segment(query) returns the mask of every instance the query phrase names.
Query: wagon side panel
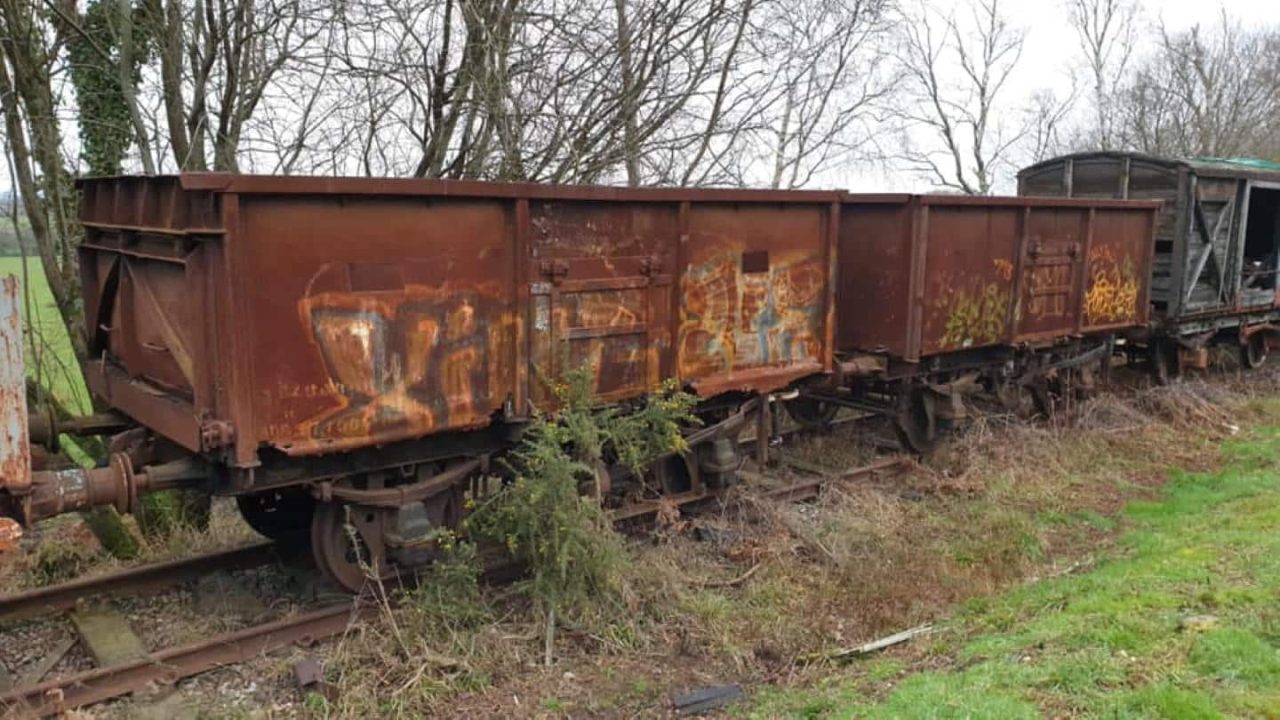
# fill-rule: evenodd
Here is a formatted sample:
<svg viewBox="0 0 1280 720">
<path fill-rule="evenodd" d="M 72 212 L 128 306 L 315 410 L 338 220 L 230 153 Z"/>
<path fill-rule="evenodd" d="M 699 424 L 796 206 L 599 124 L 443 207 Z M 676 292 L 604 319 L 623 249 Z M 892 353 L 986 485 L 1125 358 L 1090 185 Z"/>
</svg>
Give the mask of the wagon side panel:
<svg viewBox="0 0 1280 720">
<path fill-rule="evenodd" d="M 947 204 L 943 200 L 922 206 L 927 213 L 925 243 L 923 278 L 921 356 L 1001 344 L 1009 338 L 1011 325 L 1017 321 L 1016 299 L 1019 295 L 1015 277 L 1027 271 L 1019 268 L 1017 251 L 1020 231 L 1019 209 L 971 204 Z"/>
<path fill-rule="evenodd" d="M 1021 239 L 1018 311 L 1012 341 L 1034 343 L 1072 335 L 1079 330 L 1084 260 L 1089 252 L 1090 233 L 1089 212 L 1086 208 L 1028 205 L 1023 213 L 1025 226 Z"/>
<path fill-rule="evenodd" d="M 498 200 L 313 194 L 277 195 L 240 194 L 237 238 L 242 247 L 244 315 L 237 320 L 248 325 L 254 439 L 299 454 L 366 446 L 443 431 L 486 425 L 515 393 L 515 346 L 520 333 L 514 298 L 515 279 L 513 203 Z"/>
<path fill-rule="evenodd" d="M 529 251 L 531 320 L 531 395 L 536 406 L 549 407 L 555 399 L 551 384 L 569 371 L 589 370 L 595 394 L 609 401 L 640 395 L 671 374 L 671 309 L 679 231 L 680 206 L 673 203 L 639 203 L 575 200 L 538 200 L 530 203 Z"/>
<path fill-rule="evenodd" d="M 908 339 L 912 321 L 911 317 L 913 206 L 904 200 L 897 202 L 846 202 L 842 205 L 837 278 L 837 349 L 841 352 L 885 352 L 896 357 L 907 357 L 911 346 Z"/>
<path fill-rule="evenodd" d="M 1131 327 L 1146 324 L 1149 313 L 1150 285 L 1152 281 L 1151 264 L 1153 256 L 1153 240 L 1157 219 L 1155 210 L 1098 209 L 1092 213 L 1087 262 L 1088 280 L 1081 310 L 1082 328 L 1085 332 Z"/>
<path fill-rule="evenodd" d="M 828 329 L 832 294 L 829 258 L 834 251 L 833 213 L 831 204 L 769 203 L 694 203 L 688 208 L 681 251 L 682 263 L 676 354 L 677 374 L 706 396 L 733 390 L 771 390 L 830 368 L 831 356 Z"/>
</svg>

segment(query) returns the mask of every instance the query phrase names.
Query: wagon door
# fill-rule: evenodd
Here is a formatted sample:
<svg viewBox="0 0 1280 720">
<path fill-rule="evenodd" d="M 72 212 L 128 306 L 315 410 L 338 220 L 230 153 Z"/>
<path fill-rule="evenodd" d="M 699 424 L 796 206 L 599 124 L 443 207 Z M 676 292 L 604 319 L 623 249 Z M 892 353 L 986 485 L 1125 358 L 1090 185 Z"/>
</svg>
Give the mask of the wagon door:
<svg viewBox="0 0 1280 720">
<path fill-rule="evenodd" d="M 1243 192 L 1242 181 L 1227 179 L 1214 179 L 1192 176 L 1190 184 L 1190 201 L 1188 209 L 1185 271 L 1182 302 L 1185 313 L 1196 313 L 1210 311 L 1234 304 L 1234 279 L 1240 255 L 1233 240 L 1237 233 L 1240 210 L 1238 200 Z"/>
<path fill-rule="evenodd" d="M 1079 307 L 1078 291 L 1087 229 L 1087 214 L 1072 208 L 1029 208 L 1024 211 L 1022 243 L 1022 285 L 1016 336 L 1025 340 L 1058 336 L 1074 331 Z"/>
<path fill-rule="evenodd" d="M 530 291 L 532 300 L 530 394 L 537 406 L 546 407 L 553 398 L 550 381 L 562 379 L 569 371 L 588 367 L 594 376 L 594 391 L 605 401 L 636 396 L 654 386 L 665 373 L 669 333 L 672 251 L 677 237 L 675 208 L 659 205 L 631 205 L 575 201 L 530 203 Z"/>
</svg>

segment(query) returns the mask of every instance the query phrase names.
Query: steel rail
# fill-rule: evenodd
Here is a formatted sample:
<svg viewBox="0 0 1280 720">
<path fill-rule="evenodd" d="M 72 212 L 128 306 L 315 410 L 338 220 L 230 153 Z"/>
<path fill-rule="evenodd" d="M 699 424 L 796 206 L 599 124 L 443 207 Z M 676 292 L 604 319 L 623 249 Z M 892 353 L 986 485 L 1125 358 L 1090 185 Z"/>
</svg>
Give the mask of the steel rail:
<svg viewBox="0 0 1280 720">
<path fill-rule="evenodd" d="M 252 568 L 268 564 L 276 555 L 275 545 L 269 541 L 201 555 L 194 557 L 140 566 L 109 574 L 73 580 L 68 582 L 0 597 L 0 624 L 73 609 L 81 599 L 152 594 L 216 570 L 231 570 Z"/>
<path fill-rule="evenodd" d="M 0 712 L 5 717 L 46 717 L 107 700 L 143 688 L 152 683 L 171 685 L 181 679 L 223 666 L 240 663 L 295 643 L 306 645 L 343 633 L 355 619 L 378 613 L 379 607 L 372 604 L 361 605 L 350 600 L 294 617 L 273 621 L 186 645 L 161 650 L 136 660 L 48 681 L 0 695 Z"/>
<path fill-rule="evenodd" d="M 910 466 L 911 462 L 908 457 L 898 456 L 833 474 L 799 482 L 790 485 L 761 492 L 759 496 L 763 499 L 781 502 L 801 502 L 818 496 L 822 488 L 833 483 L 852 480 L 882 472 L 902 470 Z"/>
<path fill-rule="evenodd" d="M 828 474 L 780 487 L 763 490 L 756 495 L 762 499 L 783 502 L 800 502 L 817 497 L 823 487 L 833 483 L 851 480 L 881 472 L 900 470 L 910 466 L 911 462 L 908 457 L 898 456 L 878 461 L 870 464 Z M 723 496 L 722 492 L 708 490 L 680 493 L 653 500 L 641 500 L 613 510 L 611 516 L 616 524 L 655 514 L 674 505 L 683 510 Z"/>
</svg>

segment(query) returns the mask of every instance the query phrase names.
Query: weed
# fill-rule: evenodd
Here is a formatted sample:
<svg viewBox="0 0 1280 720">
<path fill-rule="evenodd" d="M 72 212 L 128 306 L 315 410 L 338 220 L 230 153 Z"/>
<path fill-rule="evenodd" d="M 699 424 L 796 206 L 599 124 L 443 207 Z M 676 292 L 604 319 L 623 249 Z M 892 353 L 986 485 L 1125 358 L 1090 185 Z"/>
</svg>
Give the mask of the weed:
<svg viewBox="0 0 1280 720">
<path fill-rule="evenodd" d="M 56 584 L 80 577 L 91 567 L 102 560 L 98 551 L 82 543 L 48 541 L 39 545 L 34 561 L 30 569 L 32 584 L 39 586 Z"/>
<path fill-rule="evenodd" d="M 468 526 L 478 537 L 495 540 L 530 568 L 530 578 L 522 584 L 544 618 L 544 663 L 552 663 L 556 619 L 581 619 L 587 613 L 615 606 L 621 595 L 620 576 L 626 552 L 601 501 L 599 474 L 606 459 L 616 459 L 634 471 L 663 454 L 686 450 L 680 426 L 689 424 L 693 398 L 669 385 L 632 412 L 599 405 L 592 395 L 595 374 L 587 367 L 568 373 L 564 383 L 553 386 L 559 405 L 555 417 L 537 414 L 508 463 L 516 478 L 479 506 L 468 520 Z M 582 495 L 582 485 L 595 485 L 595 493 Z"/>
<path fill-rule="evenodd" d="M 407 610 L 404 614 L 411 631 L 453 650 L 463 650 L 460 640 L 466 633 L 492 621 L 493 614 L 490 602 L 480 587 L 479 577 L 482 569 L 475 545 L 470 543 L 458 543 L 449 538 L 440 543 L 446 555 L 421 572 L 417 586 L 406 592 L 402 606 Z"/>
</svg>

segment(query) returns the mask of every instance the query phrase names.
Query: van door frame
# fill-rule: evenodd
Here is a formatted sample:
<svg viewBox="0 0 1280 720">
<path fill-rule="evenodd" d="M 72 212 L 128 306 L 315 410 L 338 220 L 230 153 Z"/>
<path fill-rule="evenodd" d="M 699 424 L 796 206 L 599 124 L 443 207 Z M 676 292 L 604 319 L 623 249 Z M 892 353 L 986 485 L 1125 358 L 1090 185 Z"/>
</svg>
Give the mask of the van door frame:
<svg viewBox="0 0 1280 720">
<path fill-rule="evenodd" d="M 1250 214 L 1252 207 L 1252 194 L 1255 189 L 1271 191 L 1280 193 L 1280 182 L 1245 179 L 1243 183 L 1243 199 L 1241 203 L 1241 218 L 1235 239 L 1237 250 L 1233 254 L 1237 270 L 1233 279 L 1234 304 L 1237 308 L 1252 307 L 1264 307 L 1263 303 L 1245 305 L 1246 290 L 1243 285 L 1243 275 L 1245 267 L 1245 256 Z M 1280 305 L 1280 237 L 1273 248 L 1276 256 L 1271 270 L 1276 273 L 1277 283 L 1269 306 Z"/>
</svg>

